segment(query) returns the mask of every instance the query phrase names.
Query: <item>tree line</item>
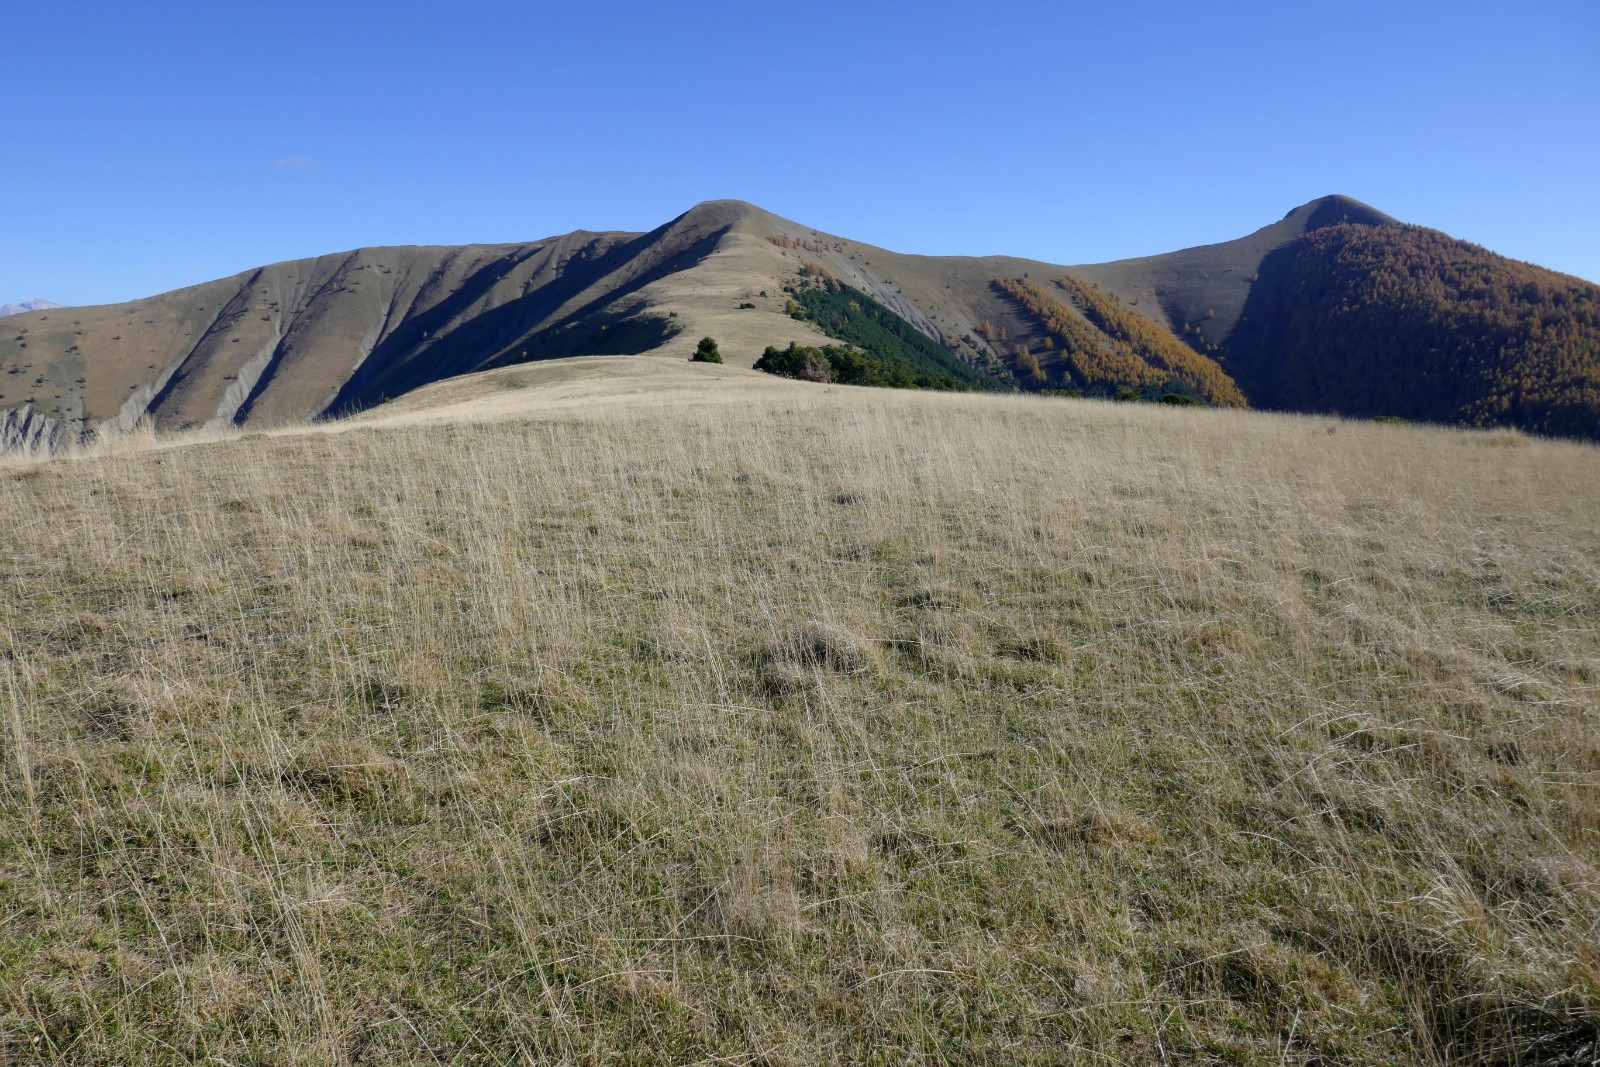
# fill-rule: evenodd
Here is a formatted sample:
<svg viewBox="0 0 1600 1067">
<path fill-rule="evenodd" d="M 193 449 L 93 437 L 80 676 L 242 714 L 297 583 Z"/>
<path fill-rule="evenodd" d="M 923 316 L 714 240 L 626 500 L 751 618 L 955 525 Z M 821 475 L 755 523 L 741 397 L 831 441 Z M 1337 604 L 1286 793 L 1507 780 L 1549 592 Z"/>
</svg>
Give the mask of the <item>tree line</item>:
<svg viewBox="0 0 1600 1067">
<path fill-rule="evenodd" d="M 1044 330 L 1043 350 L 1061 378 L 1061 385 L 1092 394 L 1116 395 L 1120 389 L 1131 389 L 1154 397 L 1169 392 L 1192 393 L 1211 403 L 1223 406 L 1248 406 L 1243 393 L 1217 363 L 1182 344 L 1160 325 L 1121 309 L 1113 299 L 1076 278 L 1061 278 L 1056 286 L 1077 307 L 1069 306 L 1040 284 L 1024 278 L 999 277 L 993 282 Z M 1031 347 L 1021 346 L 1012 353 L 1018 378 L 1036 388 L 1048 388 L 1052 383 L 1049 372 Z"/>
</svg>

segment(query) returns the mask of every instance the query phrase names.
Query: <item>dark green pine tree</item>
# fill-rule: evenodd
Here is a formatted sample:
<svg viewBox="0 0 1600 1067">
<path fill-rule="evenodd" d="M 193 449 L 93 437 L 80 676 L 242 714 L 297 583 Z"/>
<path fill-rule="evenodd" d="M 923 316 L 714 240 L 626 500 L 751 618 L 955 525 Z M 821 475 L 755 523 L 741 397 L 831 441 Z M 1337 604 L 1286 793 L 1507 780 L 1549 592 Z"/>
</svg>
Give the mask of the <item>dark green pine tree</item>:
<svg viewBox="0 0 1600 1067">
<path fill-rule="evenodd" d="M 694 353 L 691 357 L 691 361 L 721 364 L 724 360 L 719 351 L 716 341 L 712 337 L 708 336 L 701 339 Z"/>
</svg>

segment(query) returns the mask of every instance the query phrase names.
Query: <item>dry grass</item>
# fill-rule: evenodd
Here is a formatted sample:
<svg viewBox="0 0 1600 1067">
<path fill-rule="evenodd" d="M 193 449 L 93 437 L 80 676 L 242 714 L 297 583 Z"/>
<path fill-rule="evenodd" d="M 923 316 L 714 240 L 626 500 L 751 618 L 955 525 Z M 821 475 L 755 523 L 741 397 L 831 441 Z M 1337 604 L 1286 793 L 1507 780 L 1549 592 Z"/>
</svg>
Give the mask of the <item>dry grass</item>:
<svg viewBox="0 0 1600 1067">
<path fill-rule="evenodd" d="M 775 386 L 732 405 L 578 404 L 493 422 L 363 428 L 78 458 L 0 472 L 0 1062 L 291 1064 L 404 1063 L 1593 1063 L 1600 1024 L 1600 733 L 1600 454 L 1588 447 L 1475 434 L 1219 412 Z"/>
</svg>

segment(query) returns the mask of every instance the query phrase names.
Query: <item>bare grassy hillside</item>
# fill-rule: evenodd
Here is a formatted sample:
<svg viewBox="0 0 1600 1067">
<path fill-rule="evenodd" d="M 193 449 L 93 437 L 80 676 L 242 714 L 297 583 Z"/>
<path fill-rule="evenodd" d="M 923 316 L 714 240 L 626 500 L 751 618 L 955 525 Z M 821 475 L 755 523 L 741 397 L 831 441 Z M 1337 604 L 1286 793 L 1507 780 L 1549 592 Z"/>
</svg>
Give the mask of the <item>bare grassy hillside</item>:
<svg viewBox="0 0 1600 1067">
<path fill-rule="evenodd" d="M 436 386 L 357 424 L 6 466 L 0 481 L 0 1062 L 82 1064 L 937 1063 L 1592 1064 L 1600 1041 L 1600 682 L 1600 454 L 1522 437 L 1139 405 L 817 387 L 736 370 L 636 359 L 628 376 L 527 367 Z"/>
</svg>

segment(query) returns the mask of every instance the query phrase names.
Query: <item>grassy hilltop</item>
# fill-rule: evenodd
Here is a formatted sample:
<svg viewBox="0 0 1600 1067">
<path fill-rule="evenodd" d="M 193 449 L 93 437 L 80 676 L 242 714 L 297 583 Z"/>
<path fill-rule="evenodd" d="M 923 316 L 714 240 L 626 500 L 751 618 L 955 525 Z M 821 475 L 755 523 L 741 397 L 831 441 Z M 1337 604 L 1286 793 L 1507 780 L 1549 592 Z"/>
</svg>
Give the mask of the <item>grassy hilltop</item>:
<svg viewBox="0 0 1600 1067">
<path fill-rule="evenodd" d="M 1215 410 L 822 386 L 652 358 L 597 358 L 520 367 L 429 387 L 357 421 L 286 433 L 146 446 L 0 468 L 0 1063 L 458 1064 L 567 1063 L 1592 1064 L 1600 1037 L 1600 540 L 1600 457 L 1594 447 L 1518 436 Z"/>
</svg>

